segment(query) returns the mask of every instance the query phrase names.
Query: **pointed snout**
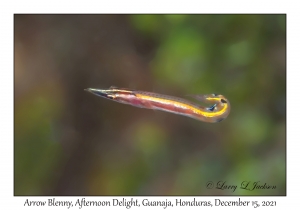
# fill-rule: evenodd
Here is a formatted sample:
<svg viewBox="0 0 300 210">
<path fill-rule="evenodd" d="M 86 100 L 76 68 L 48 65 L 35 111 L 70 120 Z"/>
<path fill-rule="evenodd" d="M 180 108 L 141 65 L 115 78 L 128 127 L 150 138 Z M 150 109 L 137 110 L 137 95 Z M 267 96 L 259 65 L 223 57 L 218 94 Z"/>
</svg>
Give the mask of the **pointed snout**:
<svg viewBox="0 0 300 210">
<path fill-rule="evenodd" d="M 96 95 L 99 96 L 106 98 L 108 98 L 109 92 L 108 94 L 108 90 L 96 89 L 90 88 L 86 88 L 88 89 L 84 89 L 84 90 Z"/>
</svg>

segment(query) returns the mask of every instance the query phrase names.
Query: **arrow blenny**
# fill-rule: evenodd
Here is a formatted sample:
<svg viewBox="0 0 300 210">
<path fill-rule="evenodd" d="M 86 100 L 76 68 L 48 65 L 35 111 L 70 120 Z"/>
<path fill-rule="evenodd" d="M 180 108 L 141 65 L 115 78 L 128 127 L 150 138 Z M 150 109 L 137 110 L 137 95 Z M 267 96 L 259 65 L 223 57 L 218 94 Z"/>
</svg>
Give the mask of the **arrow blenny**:
<svg viewBox="0 0 300 210">
<path fill-rule="evenodd" d="M 205 122 L 211 123 L 220 122 L 228 116 L 230 112 L 230 104 L 228 100 L 222 95 L 217 94 L 197 95 L 189 95 L 192 97 L 202 102 L 208 103 L 213 105 L 209 107 L 205 107 L 181 98 L 166 95 L 150 92 L 127 89 L 128 88 L 119 88 L 112 86 L 108 89 L 96 89 L 90 88 L 84 89 L 87 91 L 104 98 L 121 103 L 130 105 L 141 108 L 151 109 L 164 111 L 189 117 L 198 120 Z"/>
</svg>

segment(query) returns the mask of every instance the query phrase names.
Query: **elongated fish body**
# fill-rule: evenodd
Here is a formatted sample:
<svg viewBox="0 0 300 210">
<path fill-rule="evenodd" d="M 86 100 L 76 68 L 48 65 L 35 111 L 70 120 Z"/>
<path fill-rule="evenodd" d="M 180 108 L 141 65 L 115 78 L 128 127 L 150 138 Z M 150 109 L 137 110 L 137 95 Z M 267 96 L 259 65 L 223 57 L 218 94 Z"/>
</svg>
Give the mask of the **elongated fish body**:
<svg viewBox="0 0 300 210">
<path fill-rule="evenodd" d="M 230 113 L 230 104 L 228 100 L 222 95 L 215 94 L 201 95 L 192 95 L 190 96 L 202 102 L 213 104 L 215 104 L 209 107 L 204 107 L 192 102 L 188 100 L 177 97 L 171 96 L 150 92 L 134 90 L 123 88 L 118 88 L 113 86 L 108 89 L 97 89 L 89 88 L 85 90 L 90 92 L 101 97 L 115 101 L 120 103 L 127 104 L 137 107 L 164 111 L 189 117 L 202 121 L 211 123 L 223 121 Z"/>
</svg>

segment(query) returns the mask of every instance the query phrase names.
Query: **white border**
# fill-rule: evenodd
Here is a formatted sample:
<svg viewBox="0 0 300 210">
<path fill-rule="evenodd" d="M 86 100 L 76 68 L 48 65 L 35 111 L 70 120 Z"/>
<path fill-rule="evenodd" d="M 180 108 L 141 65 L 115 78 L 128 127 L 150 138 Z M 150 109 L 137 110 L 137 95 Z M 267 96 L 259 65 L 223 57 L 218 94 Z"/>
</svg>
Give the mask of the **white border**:
<svg viewBox="0 0 300 210">
<path fill-rule="evenodd" d="M 0 164 L 1 168 L 0 177 L 1 201 L 0 203 L 1 209 L 20 209 L 27 197 L 17 197 L 13 197 L 13 107 L 13 19 L 13 13 L 216 13 L 287 13 L 287 78 L 287 101 L 290 102 L 287 106 L 287 157 L 288 163 L 287 170 L 287 197 L 241 197 L 242 200 L 258 201 L 267 200 L 277 200 L 277 207 L 291 207 L 298 206 L 299 176 L 299 154 L 299 135 L 297 131 L 299 128 L 299 112 L 297 112 L 299 104 L 299 92 L 297 86 L 299 83 L 299 42 L 299 23 L 300 18 L 297 5 L 290 4 L 295 1 L 248 1 L 224 1 L 220 0 L 214 1 L 163 1 L 159 0 L 145 1 L 84 1 L 79 3 L 74 1 L 54 1 L 8 1 L 2 2 L 1 17 L 1 31 L 0 35 L 1 49 L 1 69 L 0 73 L 1 97 L 1 125 Z M 235 200 L 239 197 L 197 197 L 203 200 L 213 200 L 219 198 L 223 200 Z M 110 199 L 113 197 L 88 197 L 89 200 L 105 200 Z M 59 197 L 58 200 L 74 200 L 82 197 Z M 53 197 L 28 197 L 30 199 L 45 200 Z M 175 201 L 176 197 L 168 197 L 170 199 Z M 193 197 L 181 197 L 185 200 Z M 99 209 L 99 207 L 90 208 L 88 209 Z M 44 209 L 53 209 L 51 206 Z M 137 197 L 142 200 L 145 197 Z"/>
</svg>

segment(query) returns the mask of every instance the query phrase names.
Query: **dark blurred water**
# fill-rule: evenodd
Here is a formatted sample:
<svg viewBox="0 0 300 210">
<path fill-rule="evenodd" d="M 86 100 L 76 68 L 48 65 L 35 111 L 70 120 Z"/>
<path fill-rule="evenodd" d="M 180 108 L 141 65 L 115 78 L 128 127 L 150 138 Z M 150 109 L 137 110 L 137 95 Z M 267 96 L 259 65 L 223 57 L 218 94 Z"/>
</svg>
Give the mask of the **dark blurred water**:
<svg viewBox="0 0 300 210">
<path fill-rule="evenodd" d="M 14 195 L 286 195 L 286 15 L 14 15 L 14 47 L 15 59 L 14 98 L 15 102 L 14 113 Z M 188 94 L 221 93 L 229 99 L 232 107 L 229 117 L 221 123 L 209 124 L 181 116 L 152 110 L 140 109 L 106 100 L 84 92 L 84 88 L 107 88 L 112 85 L 183 97 Z M 220 184 L 240 186 L 245 181 L 276 186 L 275 189 L 248 190 L 240 189 L 234 191 L 217 189 Z M 207 186 L 210 181 L 215 185 L 211 190 Z"/>
</svg>

